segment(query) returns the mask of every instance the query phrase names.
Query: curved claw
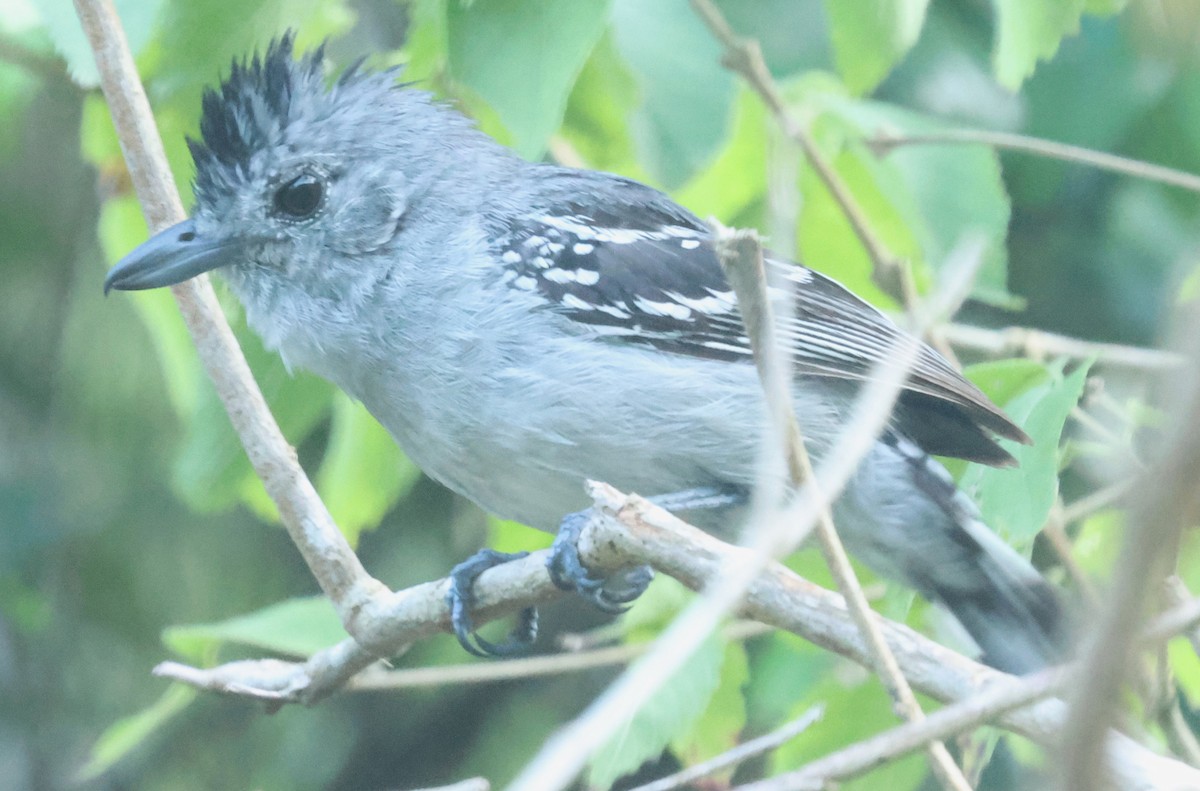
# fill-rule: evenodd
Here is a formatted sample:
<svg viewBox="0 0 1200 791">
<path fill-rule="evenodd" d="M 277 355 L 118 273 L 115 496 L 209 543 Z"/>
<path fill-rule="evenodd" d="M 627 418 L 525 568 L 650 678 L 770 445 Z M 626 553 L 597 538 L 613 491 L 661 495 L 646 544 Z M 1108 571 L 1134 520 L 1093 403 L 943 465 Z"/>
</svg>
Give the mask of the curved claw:
<svg viewBox="0 0 1200 791">
<path fill-rule="evenodd" d="M 538 624 L 537 608 L 529 607 L 521 611 L 517 624 L 504 642 L 494 643 L 477 634 L 470 613 L 475 602 L 473 588 L 474 582 L 484 571 L 507 562 L 526 557 L 528 552 L 504 553 L 489 549 L 484 549 L 453 568 L 449 575 L 451 583 L 445 598 L 450 609 L 453 632 L 460 645 L 469 653 L 479 657 L 510 656 L 526 651 L 536 639 Z"/>
<path fill-rule="evenodd" d="M 548 570 L 554 584 L 562 590 L 575 591 L 605 613 L 616 615 L 626 612 L 629 604 L 644 592 L 653 576 L 653 572 L 646 565 L 627 572 L 619 581 L 620 587 L 614 587 L 611 579 L 593 576 L 582 563 L 577 546 L 577 541 L 583 528 L 587 524 L 588 512 L 579 512 L 564 518 L 553 544 L 551 557 L 548 562 Z"/>
</svg>

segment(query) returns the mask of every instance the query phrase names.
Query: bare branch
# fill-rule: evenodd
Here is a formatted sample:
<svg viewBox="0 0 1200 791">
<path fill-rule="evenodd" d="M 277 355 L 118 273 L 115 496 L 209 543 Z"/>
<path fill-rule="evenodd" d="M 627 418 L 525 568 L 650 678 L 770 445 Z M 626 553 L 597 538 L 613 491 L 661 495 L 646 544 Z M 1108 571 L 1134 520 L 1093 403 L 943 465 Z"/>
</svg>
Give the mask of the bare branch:
<svg viewBox="0 0 1200 791">
<path fill-rule="evenodd" d="M 1200 176 L 1171 168 L 1082 147 L 1013 133 L 971 129 L 952 129 L 925 134 L 903 135 L 881 130 L 865 142 L 878 155 L 884 155 L 901 146 L 958 144 L 981 145 L 1075 163 L 1156 182 L 1200 193 Z"/>
<path fill-rule="evenodd" d="M 828 190 L 842 210 L 873 264 L 872 278 L 877 286 L 909 308 L 916 304 L 917 292 L 909 266 L 889 251 L 872 229 L 865 213 L 839 175 L 825 157 L 808 131 L 789 111 L 764 61 L 757 41 L 739 36 L 731 27 L 712 0 L 690 0 L 693 8 L 725 49 L 723 64 L 742 77 L 762 99 L 788 137 L 798 144 Z"/>
<path fill-rule="evenodd" d="M 949 324 L 937 327 L 936 332 L 956 347 L 979 351 L 998 356 L 1018 355 L 1040 360 L 1050 357 L 1065 356 L 1080 359 L 1096 358 L 1098 364 L 1138 370 L 1158 371 L 1178 368 L 1184 360 L 1177 354 L 1163 350 L 1087 341 L 1031 328 L 1013 327 L 996 330 L 960 324 Z"/>
<path fill-rule="evenodd" d="M 581 559 L 590 567 L 603 571 L 646 561 L 694 590 L 704 590 L 725 570 L 754 557 L 750 550 L 725 544 L 638 497 L 621 495 L 610 487 L 598 484 L 592 487 L 598 515 L 585 530 L 580 542 Z M 780 564 L 772 564 L 753 581 L 740 611 L 744 616 L 792 632 L 816 644 L 867 666 L 872 659 L 841 596 L 804 580 Z M 905 626 L 873 614 L 907 679 L 921 692 L 943 701 L 967 699 L 1011 678 L 941 646 Z M 245 664 L 246 676 L 236 678 L 236 663 L 212 670 L 225 672 L 226 692 L 260 698 L 302 701 L 313 699 L 297 682 L 307 679 L 326 692 L 373 660 L 352 640 L 346 640 L 301 664 L 264 660 Z M 484 572 L 475 588 L 488 607 L 486 618 L 536 603 L 555 592 L 545 567 L 547 550 Z M 1105 760 L 1121 783 L 1133 789 L 1200 787 L 1200 772 L 1161 757 L 1118 734 L 1109 733 Z M 442 580 L 393 593 L 394 617 L 407 626 L 392 633 L 397 648 L 431 634 L 450 631 L 443 597 L 449 581 Z M 1066 711 L 1060 701 L 1048 701 L 1003 715 L 997 724 L 1045 744 L 1056 744 Z M 1200 621 L 1200 600 L 1193 600 L 1159 618 L 1147 633 L 1147 640 L 1160 640 L 1195 628 Z M 292 682 L 294 688 L 285 696 L 262 695 L 252 685 L 261 680 L 265 689 L 286 689 L 282 682 Z"/>
<path fill-rule="evenodd" d="M 473 778 L 455 783 L 447 786 L 432 788 L 421 789 L 420 791 L 490 791 L 490 783 L 484 778 Z"/>
<path fill-rule="evenodd" d="M 811 763 L 795 771 L 738 787 L 738 791 L 819 791 L 866 772 L 921 748 L 936 739 L 946 739 L 988 723 L 1005 713 L 1057 693 L 1066 685 L 1069 675 L 1064 669 L 1052 669 L 1021 678 L 1009 677 L 971 697 L 929 714 L 921 720 L 905 724 L 854 744 Z"/>
<path fill-rule="evenodd" d="M 0 37 L 0 61 L 22 68 L 34 75 L 46 80 L 64 80 L 68 77 L 62 60 L 52 55 L 44 54 L 29 47 L 8 33 L 2 33 Z"/>
<path fill-rule="evenodd" d="M 873 666 L 891 696 L 898 715 L 911 722 L 923 719 L 922 710 L 871 615 L 871 610 L 834 525 L 831 510 L 832 500 L 822 493 L 802 438 L 792 399 L 791 374 L 775 336 L 775 321 L 769 298 L 761 246 L 754 231 L 726 229 L 712 222 L 717 256 L 736 294 L 773 423 L 784 444 L 783 451 L 792 485 L 798 488 L 807 484 L 818 507 L 816 534 L 826 562 L 873 656 Z M 946 789 L 970 789 L 970 785 L 943 744 L 933 740 L 927 746 L 934 773 Z M 896 349 L 897 365 L 907 371 L 915 361 L 918 345 L 914 339 L 908 339 L 907 348 Z"/>
<path fill-rule="evenodd" d="M 650 648 L 648 643 L 631 643 L 571 652 L 498 661 L 479 662 L 388 671 L 377 665 L 354 677 L 347 686 L 348 691 L 372 691 L 481 683 L 554 675 L 580 671 L 611 665 L 626 664 L 644 654 Z M 740 641 L 771 632 L 770 628 L 756 622 L 742 621 L 731 625 L 722 632 L 722 638 L 729 641 Z"/>
<path fill-rule="evenodd" d="M 224 317 L 206 276 L 199 276 L 172 288 L 201 360 L 222 401 L 253 466 L 275 504 L 283 522 L 324 592 L 331 598 L 350 634 L 365 634 L 356 623 L 373 598 L 387 589 L 368 575 L 331 518 L 274 419 Z M 76 9 L 96 59 L 101 82 L 136 192 L 151 229 L 157 230 L 183 220 L 185 215 L 150 109 L 123 32 L 110 0 L 75 0 Z"/>
<path fill-rule="evenodd" d="M 1200 340 L 1200 312 L 1192 311 L 1182 334 L 1188 348 L 1189 365 L 1161 381 L 1162 400 L 1175 403 L 1168 424 L 1175 429 L 1166 435 L 1166 444 L 1159 456 L 1141 475 L 1142 483 L 1134 493 L 1134 504 L 1127 524 L 1110 600 L 1083 660 L 1082 680 L 1073 697 L 1071 715 L 1064 737 L 1061 768 L 1064 788 L 1081 790 L 1099 788 L 1105 770 L 1097 755 L 1103 748 L 1101 736 L 1115 717 L 1120 687 L 1129 670 L 1133 652 L 1130 638 L 1143 618 L 1149 593 L 1166 577 L 1183 528 L 1195 522 L 1200 513 L 1200 489 L 1195 478 L 1200 467 Z"/>
<path fill-rule="evenodd" d="M 629 791 L 671 791 L 728 768 L 736 766 L 752 758 L 776 749 L 805 731 L 824 716 L 824 705 L 817 705 L 807 710 L 804 714 L 769 733 L 739 745 L 711 759 L 650 783 L 634 788 Z"/>
</svg>

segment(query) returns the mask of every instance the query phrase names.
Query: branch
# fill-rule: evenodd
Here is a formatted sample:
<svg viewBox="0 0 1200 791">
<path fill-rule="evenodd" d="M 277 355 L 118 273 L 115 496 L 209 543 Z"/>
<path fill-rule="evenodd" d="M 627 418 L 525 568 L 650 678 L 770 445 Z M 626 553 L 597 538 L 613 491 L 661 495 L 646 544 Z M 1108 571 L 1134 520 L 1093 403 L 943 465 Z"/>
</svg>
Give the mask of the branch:
<svg viewBox="0 0 1200 791">
<path fill-rule="evenodd" d="M 802 437 L 794 409 L 791 372 L 775 335 L 775 325 L 759 240 L 753 231 L 730 230 L 713 223 L 714 246 L 718 258 L 735 292 L 775 430 L 772 435 L 783 438 L 783 450 L 792 486 L 798 488 L 808 484 L 814 500 L 819 502 L 816 533 L 823 556 L 872 654 L 874 668 L 890 695 L 897 713 L 908 722 L 919 722 L 925 715 L 879 629 L 871 617 L 871 609 L 836 530 L 830 510 L 833 496 L 821 491 Z M 969 791 L 970 785 L 943 743 L 934 740 L 926 745 L 934 773 L 947 790 Z M 894 351 L 896 366 L 907 373 L 915 361 L 919 347 L 913 338 Z"/>
<path fill-rule="evenodd" d="M 1002 329 L 988 329 L 960 324 L 948 324 L 936 328 L 939 334 L 955 346 L 998 355 L 1018 355 L 1036 359 L 1058 356 L 1065 356 L 1082 359 L 1095 357 L 1100 364 L 1151 371 L 1171 370 L 1182 365 L 1183 359 L 1176 353 L 1148 348 L 1087 341 L 1031 328 L 1013 327 Z"/>
<path fill-rule="evenodd" d="M 208 278 L 202 275 L 171 288 L 203 364 L 218 393 L 252 465 L 278 509 L 282 521 L 325 594 L 332 600 L 350 635 L 370 637 L 371 632 L 359 624 L 372 601 L 387 589 L 368 575 L 328 513 L 271 414 L 219 306 Z M 134 186 L 151 229 L 157 231 L 186 217 L 125 37 L 110 0 L 75 0 L 76 10 L 96 58 L 100 79 Z"/>
<path fill-rule="evenodd" d="M 1200 340 L 1200 312 L 1192 311 L 1181 334 L 1187 341 L 1189 366 L 1162 378 L 1159 388 L 1163 401 L 1174 402 L 1167 425 L 1174 426 L 1158 459 L 1140 474 L 1142 483 L 1133 495 L 1135 499 L 1127 524 L 1110 601 L 1083 660 L 1083 680 L 1073 696 L 1071 715 L 1063 740 L 1062 770 L 1066 789 L 1083 791 L 1099 786 L 1104 769 L 1097 759 L 1102 735 L 1115 715 L 1120 696 L 1119 690 L 1132 662 L 1133 653 L 1129 638 L 1142 620 L 1149 592 L 1169 573 L 1169 559 L 1174 556 L 1183 528 L 1194 523 L 1200 514 L 1200 493 L 1195 472 L 1200 469 Z"/>
<path fill-rule="evenodd" d="M 983 690 L 978 694 L 928 715 L 922 720 L 908 723 L 863 740 L 808 764 L 795 771 L 738 787 L 738 791 L 820 791 L 862 774 L 923 747 L 932 741 L 947 739 L 985 724 L 1008 712 L 1055 694 L 1062 690 L 1071 676 L 1066 670 L 1052 669 L 1021 678 L 1011 677 Z"/>
<path fill-rule="evenodd" d="M 10 34 L 0 34 L 0 60 L 24 69 L 34 75 L 47 80 L 64 80 L 68 77 L 63 61 L 55 56 L 42 53 L 27 46 Z"/>
<path fill-rule="evenodd" d="M 620 664 L 626 664 L 644 654 L 649 648 L 649 643 L 629 643 L 577 651 L 565 651 L 561 653 L 496 661 L 478 662 L 387 671 L 378 665 L 354 677 L 346 687 L 350 691 L 371 691 L 482 683 L 555 675 Z M 723 630 L 722 639 L 729 641 L 742 641 L 771 632 L 770 628 L 753 621 L 740 621 Z"/>
<path fill-rule="evenodd" d="M 865 213 L 839 175 L 825 157 L 806 128 L 795 119 L 789 111 L 766 65 L 757 41 L 739 36 L 731 27 L 712 0 L 691 0 L 692 7 L 725 49 L 722 64 L 742 77 L 762 99 L 788 137 L 798 144 L 824 184 L 840 207 L 870 258 L 873 266 L 872 280 L 880 289 L 896 298 L 909 309 L 916 305 L 917 293 L 909 267 L 888 250 L 871 228 Z"/>
<path fill-rule="evenodd" d="M 810 708 L 802 715 L 771 732 L 741 744 L 713 758 L 647 784 L 634 788 L 629 791 L 671 791 L 728 768 L 736 766 L 754 757 L 772 751 L 804 732 L 824 716 L 824 705 L 817 705 Z"/>
<path fill-rule="evenodd" d="M 636 496 L 625 496 L 604 484 L 591 485 L 597 512 L 580 539 L 581 558 L 590 569 L 607 570 L 645 562 L 694 590 L 704 590 L 724 571 L 752 559 L 752 550 L 728 545 Z M 741 615 L 787 631 L 868 667 L 871 656 L 841 596 L 803 579 L 779 563 L 772 563 L 754 580 L 740 609 Z M 906 677 L 917 690 L 941 701 L 964 700 L 1012 678 L 968 659 L 902 625 L 873 614 Z M 348 639 L 302 663 L 275 662 L 233 663 L 211 670 L 223 672 L 227 693 L 258 698 L 305 701 L 302 689 L 292 689 L 289 695 L 267 694 L 278 690 L 253 688 L 256 677 L 272 684 L 284 679 L 297 680 L 323 668 L 330 678 L 352 676 L 363 650 Z M 483 573 L 475 588 L 486 608 L 479 622 L 540 602 L 556 591 L 546 571 L 547 549 Z M 1104 761 L 1127 789 L 1151 789 L 1200 785 L 1200 772 L 1155 754 L 1114 731 L 1107 736 Z M 387 655 L 422 637 L 451 630 L 443 597 L 450 582 L 442 580 L 391 594 L 398 626 L 391 635 L 396 642 L 382 653 Z M 1003 715 L 997 724 L 1044 744 L 1056 745 L 1066 710 L 1061 701 L 1048 701 Z M 1157 620 L 1147 639 L 1158 640 L 1196 628 L 1200 621 L 1200 600 L 1194 600 Z M 238 667 L 253 669 L 253 674 L 236 679 Z"/>
<path fill-rule="evenodd" d="M 1171 168 L 1082 147 L 1013 133 L 967 129 L 953 129 L 924 134 L 902 135 L 881 130 L 865 142 L 876 154 L 882 156 L 901 146 L 958 144 L 981 145 L 1075 163 L 1148 180 L 1200 193 L 1200 176 Z"/>
</svg>

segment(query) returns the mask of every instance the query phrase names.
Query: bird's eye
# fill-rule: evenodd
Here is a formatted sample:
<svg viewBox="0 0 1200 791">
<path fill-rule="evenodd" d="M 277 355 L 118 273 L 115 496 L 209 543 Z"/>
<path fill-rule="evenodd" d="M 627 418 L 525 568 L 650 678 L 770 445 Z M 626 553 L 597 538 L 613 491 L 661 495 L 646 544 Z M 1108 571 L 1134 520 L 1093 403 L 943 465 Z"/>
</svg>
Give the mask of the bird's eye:
<svg viewBox="0 0 1200 791">
<path fill-rule="evenodd" d="M 324 192 L 324 184 L 314 175 L 306 173 L 294 178 L 279 188 L 274 194 L 274 205 L 277 212 L 293 219 L 305 219 L 313 215 L 321 205 Z"/>
</svg>

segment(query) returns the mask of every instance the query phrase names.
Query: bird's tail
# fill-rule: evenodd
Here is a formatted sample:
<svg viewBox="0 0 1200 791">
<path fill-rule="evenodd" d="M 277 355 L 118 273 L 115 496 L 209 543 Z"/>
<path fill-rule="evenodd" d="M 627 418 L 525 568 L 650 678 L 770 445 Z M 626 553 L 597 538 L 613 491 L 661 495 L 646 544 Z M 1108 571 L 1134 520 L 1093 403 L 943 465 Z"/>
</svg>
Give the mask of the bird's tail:
<svg viewBox="0 0 1200 791">
<path fill-rule="evenodd" d="M 946 537 L 956 547 L 948 564 L 946 555 L 916 574 L 914 581 L 924 594 L 947 607 L 983 651 L 983 661 L 996 669 L 1015 674 L 1029 673 L 1064 660 L 1070 646 L 1070 628 L 1060 593 L 1023 557 L 984 524 L 974 504 L 953 484 L 943 467 L 923 452 L 914 452 L 912 446 L 895 448 L 907 459 L 914 482 L 948 519 Z"/>
<path fill-rule="evenodd" d="M 1058 592 L 1037 573 L 1028 562 L 1005 544 L 999 542 L 1005 553 L 986 546 L 979 558 L 979 574 L 967 584 L 935 585 L 931 594 L 949 609 L 983 651 L 982 661 L 1007 673 L 1026 674 L 1060 662 L 1065 658 L 1068 644 L 1068 627 Z M 978 529 L 989 530 L 980 523 Z"/>
</svg>

